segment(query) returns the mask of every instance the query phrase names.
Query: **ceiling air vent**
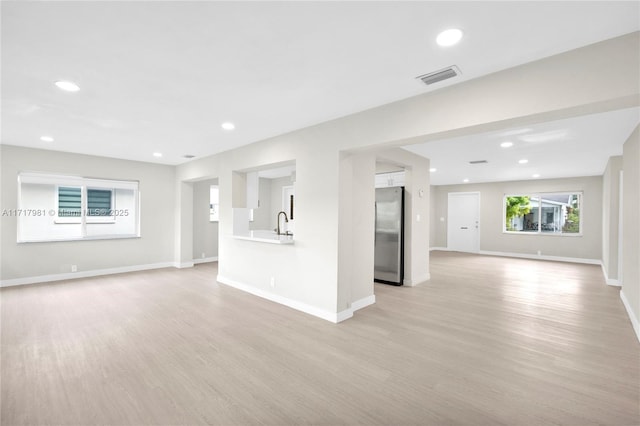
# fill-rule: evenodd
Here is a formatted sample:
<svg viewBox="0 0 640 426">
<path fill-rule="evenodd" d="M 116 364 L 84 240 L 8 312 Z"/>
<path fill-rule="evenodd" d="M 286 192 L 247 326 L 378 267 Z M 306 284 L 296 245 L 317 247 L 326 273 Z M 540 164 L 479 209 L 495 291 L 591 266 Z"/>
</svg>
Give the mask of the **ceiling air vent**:
<svg viewBox="0 0 640 426">
<path fill-rule="evenodd" d="M 188 155 L 184 155 L 183 158 L 188 159 L 196 158 L 195 157 L 195 155 L 194 155 L 186 154 Z"/>
<path fill-rule="evenodd" d="M 474 161 L 469 161 L 469 164 L 485 164 L 489 162 L 486 160 L 472 160 Z"/>
<path fill-rule="evenodd" d="M 448 79 L 455 77 L 461 74 L 461 73 L 458 67 L 453 65 L 444 69 L 433 72 L 416 77 L 416 78 L 421 80 L 424 84 L 429 85 Z"/>
</svg>

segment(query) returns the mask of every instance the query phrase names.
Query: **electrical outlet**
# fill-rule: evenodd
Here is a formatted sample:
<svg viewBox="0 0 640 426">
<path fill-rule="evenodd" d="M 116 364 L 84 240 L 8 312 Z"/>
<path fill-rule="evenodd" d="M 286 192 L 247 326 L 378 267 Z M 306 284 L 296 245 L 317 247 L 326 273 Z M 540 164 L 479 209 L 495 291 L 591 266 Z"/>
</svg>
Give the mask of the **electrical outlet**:
<svg viewBox="0 0 640 426">
<path fill-rule="evenodd" d="M 205 252 L 202 252 L 201 254 L 201 258 L 204 259 L 205 257 Z"/>
<path fill-rule="evenodd" d="M 71 265 L 71 272 L 77 272 L 77 265 Z"/>
<path fill-rule="evenodd" d="M 270 285 L 273 289 L 275 286 L 275 277 L 271 277 L 270 280 Z"/>
<path fill-rule="evenodd" d="M 416 217 L 416 221 L 419 222 L 420 222 L 421 218 L 420 214 L 417 214 Z"/>
<path fill-rule="evenodd" d="M 542 254 L 541 250 L 538 250 L 537 253 L 538 256 L 542 255 Z"/>
</svg>

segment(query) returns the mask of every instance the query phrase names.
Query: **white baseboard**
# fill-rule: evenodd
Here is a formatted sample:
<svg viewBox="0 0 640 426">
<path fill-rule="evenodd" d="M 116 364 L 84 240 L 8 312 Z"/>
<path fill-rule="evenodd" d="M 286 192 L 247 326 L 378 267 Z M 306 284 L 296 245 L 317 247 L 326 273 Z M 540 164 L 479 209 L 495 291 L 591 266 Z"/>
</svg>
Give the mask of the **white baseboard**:
<svg viewBox="0 0 640 426">
<path fill-rule="evenodd" d="M 605 268 L 604 263 L 601 262 L 602 271 L 605 279 L 606 284 L 612 286 L 621 287 L 621 283 L 616 279 L 612 279 L 608 277 L 608 274 Z"/>
<path fill-rule="evenodd" d="M 176 267 L 175 262 L 164 262 L 160 263 L 141 265 L 136 265 L 121 267 L 75 272 L 44 275 L 20 278 L 1 280 L 0 287 L 6 287 L 31 284 L 66 280 L 73 279 L 107 275 L 122 273 L 132 272 L 171 267 Z"/>
<path fill-rule="evenodd" d="M 335 321 L 331 320 L 328 320 L 335 323 L 339 323 L 353 317 L 353 310 L 351 309 L 346 309 L 336 314 L 336 319 Z"/>
<path fill-rule="evenodd" d="M 406 286 L 412 287 L 422 283 L 430 280 L 430 273 L 426 273 L 426 274 L 422 276 L 417 279 L 413 280 L 404 279 L 403 281 L 403 285 Z"/>
<path fill-rule="evenodd" d="M 540 255 L 521 253 L 501 252 L 480 250 L 480 251 L 476 253 L 468 252 L 471 254 L 475 254 L 495 256 L 506 257 L 522 258 L 536 260 L 547 260 L 552 261 L 576 263 L 601 265 L 601 260 L 597 259 L 576 258 L 570 257 Z M 431 247 L 429 251 L 452 251 L 445 247 Z"/>
<path fill-rule="evenodd" d="M 358 310 L 374 304 L 376 300 L 375 295 L 370 295 L 370 296 L 360 299 L 351 303 L 351 311 L 354 312 Z"/>
<path fill-rule="evenodd" d="M 576 258 L 570 257 L 553 256 L 541 255 L 514 253 L 503 252 L 485 251 L 481 250 L 478 254 L 485 255 L 505 257 L 522 258 L 536 260 L 544 260 L 562 262 L 577 263 L 588 264 L 601 265 L 601 261 L 597 259 Z"/>
<path fill-rule="evenodd" d="M 174 267 L 182 269 L 183 268 L 190 268 L 194 266 L 194 261 L 185 261 L 183 262 L 174 262 L 173 265 Z"/>
<path fill-rule="evenodd" d="M 640 342 L 640 323 L 634 312 L 632 310 L 623 289 L 620 292 L 620 297 L 624 305 L 631 323 L 637 338 Z"/>
<path fill-rule="evenodd" d="M 294 309 L 317 317 L 331 322 L 336 323 L 343 321 L 353 316 L 353 310 L 349 309 L 337 313 L 324 310 L 318 308 L 298 301 L 257 288 L 247 284 L 236 281 L 220 275 L 217 275 L 217 281 L 222 284 L 227 285 L 254 295 L 289 307 Z"/>
<path fill-rule="evenodd" d="M 207 263 L 219 261 L 217 256 L 214 257 L 209 257 L 205 258 L 193 259 L 193 263 L 196 264 Z"/>
</svg>

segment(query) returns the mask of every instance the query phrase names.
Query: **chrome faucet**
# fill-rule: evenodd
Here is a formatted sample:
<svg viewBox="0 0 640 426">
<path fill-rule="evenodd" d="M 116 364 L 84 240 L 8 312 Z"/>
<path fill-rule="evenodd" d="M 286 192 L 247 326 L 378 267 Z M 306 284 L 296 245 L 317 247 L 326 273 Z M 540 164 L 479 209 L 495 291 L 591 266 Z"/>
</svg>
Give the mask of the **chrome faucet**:
<svg viewBox="0 0 640 426">
<path fill-rule="evenodd" d="M 277 216 L 277 227 L 276 231 L 278 235 L 286 235 L 289 233 L 283 233 L 281 232 L 280 223 L 280 215 L 284 215 L 284 218 L 285 222 L 288 222 L 288 220 L 286 212 L 282 211 L 280 211 Z"/>
</svg>

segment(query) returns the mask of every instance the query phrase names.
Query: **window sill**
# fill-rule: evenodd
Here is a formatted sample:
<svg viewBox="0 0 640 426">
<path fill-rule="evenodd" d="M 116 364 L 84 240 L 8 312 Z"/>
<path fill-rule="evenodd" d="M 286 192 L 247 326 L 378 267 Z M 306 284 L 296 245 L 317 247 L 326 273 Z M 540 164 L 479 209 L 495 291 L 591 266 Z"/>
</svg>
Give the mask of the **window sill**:
<svg viewBox="0 0 640 426">
<path fill-rule="evenodd" d="M 81 220 L 78 218 L 57 218 L 54 220 L 54 224 L 81 224 Z"/>
<path fill-rule="evenodd" d="M 28 240 L 18 240 L 17 243 L 20 244 L 38 243 L 59 242 L 82 241 L 108 240 L 123 239 L 136 239 L 142 237 L 139 235 L 120 235 L 116 236 L 93 236 L 73 238 L 55 239 Z"/>
<path fill-rule="evenodd" d="M 584 235 L 581 233 L 564 233 L 544 232 L 540 232 L 512 231 L 502 231 L 503 234 L 512 235 L 518 235 L 541 236 L 564 237 L 581 237 Z"/>
<path fill-rule="evenodd" d="M 87 225 L 102 224 L 114 224 L 116 223 L 115 219 L 108 219 L 110 220 L 98 221 L 86 221 Z"/>
<path fill-rule="evenodd" d="M 86 223 L 87 225 L 98 224 L 115 224 L 116 222 L 115 217 L 106 217 L 103 219 L 95 219 L 87 220 Z M 76 218 L 70 219 L 59 218 L 54 220 L 54 224 L 58 225 L 59 224 L 73 224 L 78 225 L 82 223 L 80 219 L 74 219 Z"/>
</svg>

